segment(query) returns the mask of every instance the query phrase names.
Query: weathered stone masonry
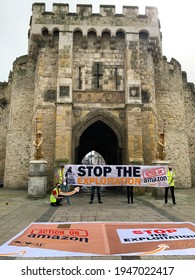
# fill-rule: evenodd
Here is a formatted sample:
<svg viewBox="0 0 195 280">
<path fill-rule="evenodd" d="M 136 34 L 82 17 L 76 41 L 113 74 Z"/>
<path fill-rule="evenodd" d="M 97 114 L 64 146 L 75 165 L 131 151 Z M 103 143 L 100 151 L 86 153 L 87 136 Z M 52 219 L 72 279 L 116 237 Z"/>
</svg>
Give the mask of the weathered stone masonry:
<svg viewBox="0 0 195 280">
<path fill-rule="evenodd" d="M 45 3 L 34 3 L 32 9 L 32 16 L 30 22 L 28 54 L 17 59 L 13 64 L 13 70 L 10 74 L 8 82 L 0 83 L 0 182 L 4 183 L 4 188 L 27 189 L 28 179 L 29 163 L 33 156 L 34 122 L 38 118 L 38 128 L 43 131 L 45 159 L 48 163 L 48 189 L 52 188 L 54 179 L 54 170 L 60 161 L 67 163 L 80 163 L 83 156 L 93 148 L 102 154 L 109 164 L 151 164 L 155 160 L 158 135 L 161 131 L 165 120 L 166 159 L 171 161 L 177 173 L 177 187 L 188 188 L 195 185 L 195 122 L 194 105 L 195 101 L 194 84 L 188 83 L 186 73 L 182 71 L 180 63 L 173 58 L 169 63 L 162 53 L 162 44 L 158 12 L 155 7 L 146 7 L 145 15 L 140 15 L 138 7 L 123 6 L 123 14 L 116 14 L 114 6 L 101 5 L 99 14 L 92 13 L 92 5 L 77 5 L 76 13 L 71 13 L 67 4 L 53 4 L 52 12 L 45 11 Z"/>
</svg>

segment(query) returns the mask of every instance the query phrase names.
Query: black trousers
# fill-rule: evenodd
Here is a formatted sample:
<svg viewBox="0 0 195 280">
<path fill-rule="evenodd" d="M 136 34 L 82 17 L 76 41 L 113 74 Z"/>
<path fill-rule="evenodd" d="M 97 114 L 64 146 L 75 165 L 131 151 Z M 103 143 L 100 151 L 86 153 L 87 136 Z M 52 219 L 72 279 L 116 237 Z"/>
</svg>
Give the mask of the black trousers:
<svg viewBox="0 0 195 280">
<path fill-rule="evenodd" d="M 128 202 L 129 204 L 131 200 L 132 205 L 134 203 L 133 200 L 133 187 L 131 186 L 127 186 L 127 196 Z"/>
<path fill-rule="evenodd" d="M 95 189 L 97 189 L 98 202 L 99 201 L 101 201 L 100 188 L 101 187 L 92 186 L 91 189 L 91 195 L 90 200 L 93 201 L 95 192 Z"/>
<path fill-rule="evenodd" d="M 168 196 L 169 188 L 171 192 L 172 202 L 175 203 L 175 197 L 174 190 L 174 186 L 170 187 L 165 187 L 165 203 L 169 202 L 168 201 Z"/>
</svg>

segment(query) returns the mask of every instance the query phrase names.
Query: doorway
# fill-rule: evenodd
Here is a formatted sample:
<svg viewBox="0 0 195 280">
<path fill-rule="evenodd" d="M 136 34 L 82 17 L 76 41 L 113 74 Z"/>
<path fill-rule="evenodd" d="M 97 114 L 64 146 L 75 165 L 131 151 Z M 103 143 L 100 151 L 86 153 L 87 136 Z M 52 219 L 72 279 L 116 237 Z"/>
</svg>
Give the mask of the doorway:
<svg viewBox="0 0 195 280">
<path fill-rule="evenodd" d="M 89 114 L 88 118 L 83 119 L 73 130 L 73 144 L 76 143 L 72 150 L 73 158 L 75 164 L 81 164 L 83 159 L 86 155 L 92 151 L 95 151 L 101 155 L 105 161 L 105 164 L 109 165 L 124 164 L 125 161 L 124 156 L 124 146 L 124 128 L 121 128 L 112 116 L 112 120 L 105 112 L 99 112 L 98 114 L 94 115 Z"/>
</svg>

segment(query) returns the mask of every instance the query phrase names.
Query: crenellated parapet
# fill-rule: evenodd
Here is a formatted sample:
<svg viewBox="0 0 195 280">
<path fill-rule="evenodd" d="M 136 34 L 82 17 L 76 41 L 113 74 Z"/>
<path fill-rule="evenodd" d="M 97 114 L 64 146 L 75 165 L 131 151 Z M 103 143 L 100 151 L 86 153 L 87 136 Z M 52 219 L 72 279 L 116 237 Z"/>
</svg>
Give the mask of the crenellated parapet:
<svg viewBox="0 0 195 280">
<path fill-rule="evenodd" d="M 69 4 L 55 3 L 54 2 L 52 12 L 55 14 L 59 15 L 61 14 L 65 14 L 69 13 Z"/>
<path fill-rule="evenodd" d="M 51 12 L 46 11 L 44 3 L 34 3 L 32 7 L 32 13 L 31 28 L 34 28 L 31 32 L 37 32 L 41 25 L 49 26 L 47 27 L 52 30 L 52 26 L 56 25 L 62 32 L 64 27 L 67 31 L 67 28 L 72 31 L 75 27 L 75 25 L 85 26 L 88 25 L 90 26 L 99 24 L 99 26 L 108 24 L 113 26 L 118 26 L 125 27 L 127 32 L 139 32 L 141 26 L 143 30 L 144 25 L 149 28 L 151 33 L 155 33 L 159 34 L 158 28 L 159 30 L 158 12 L 157 8 L 153 7 L 146 7 L 145 15 L 139 14 L 139 9 L 135 6 L 123 6 L 122 14 L 115 13 L 115 6 L 111 5 L 100 5 L 99 13 L 92 13 L 92 5 L 88 5 L 78 4 L 76 7 L 76 13 L 69 12 L 69 4 L 60 4 L 54 3 L 53 8 Z M 111 23 L 110 18 L 113 18 Z M 131 25 L 129 24 L 131 20 Z"/>
<path fill-rule="evenodd" d="M 100 5 L 100 8 L 99 13 L 94 14 L 100 17 L 118 16 L 120 14 L 116 14 L 114 5 Z M 69 10 L 69 4 L 55 3 L 54 3 L 52 8 L 52 12 L 50 12 L 54 15 L 65 14 L 72 15 L 72 14 Z M 78 17 L 83 16 L 87 16 L 93 15 L 92 10 L 92 5 L 82 4 L 77 4 L 76 7 L 76 13 L 75 13 Z M 127 17 L 129 18 L 137 16 L 139 18 L 140 14 L 139 13 L 139 8 L 136 6 L 123 6 L 121 16 Z M 35 16 L 41 17 L 48 13 L 45 8 L 45 3 L 34 3 L 32 6 L 32 12 L 33 16 L 37 15 Z M 155 7 L 151 7 L 147 6 L 145 10 L 145 16 L 146 17 L 150 19 L 156 20 L 158 17 L 158 9 Z M 144 15 L 140 15 L 143 17 Z"/>
<path fill-rule="evenodd" d="M 69 12 L 69 4 L 62 4 L 54 3 L 53 6 L 52 11 L 48 12 L 45 7 L 45 3 L 34 3 L 32 7 L 32 14 L 29 33 L 29 52 L 34 53 L 37 46 L 40 48 L 46 46 L 55 47 L 58 42 L 63 35 L 68 32 L 72 32 L 73 33 L 79 30 L 83 36 L 83 40 L 88 37 L 88 33 L 92 31 L 96 33 L 97 41 L 100 42 L 102 34 L 106 31 L 110 33 L 112 40 L 111 46 L 113 49 L 115 45 L 114 43 L 116 35 L 119 31 L 123 32 L 128 42 L 129 38 L 135 38 L 134 33 L 138 35 L 136 40 L 139 40 L 139 35 L 145 33 L 147 34 L 148 44 L 149 42 L 148 49 L 152 54 L 154 56 L 161 55 L 161 38 L 160 27 L 157 8 L 153 7 L 146 7 L 144 15 L 139 14 L 139 8 L 136 6 L 123 6 L 122 10 L 122 14 L 116 14 L 114 5 L 100 5 L 99 13 L 92 13 L 92 5 L 77 4 L 75 13 Z M 83 43 L 86 49 L 88 44 Z M 97 46 L 101 46 L 98 42 Z"/>
</svg>

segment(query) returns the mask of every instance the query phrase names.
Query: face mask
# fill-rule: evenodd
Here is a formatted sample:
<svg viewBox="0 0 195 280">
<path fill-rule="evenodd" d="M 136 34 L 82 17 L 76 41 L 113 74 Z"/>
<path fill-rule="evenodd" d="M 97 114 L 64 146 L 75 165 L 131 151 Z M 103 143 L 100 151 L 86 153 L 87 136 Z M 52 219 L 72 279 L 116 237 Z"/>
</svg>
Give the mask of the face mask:
<svg viewBox="0 0 195 280">
<path fill-rule="evenodd" d="M 173 168 L 169 168 L 170 172 L 172 169 Z"/>
</svg>

